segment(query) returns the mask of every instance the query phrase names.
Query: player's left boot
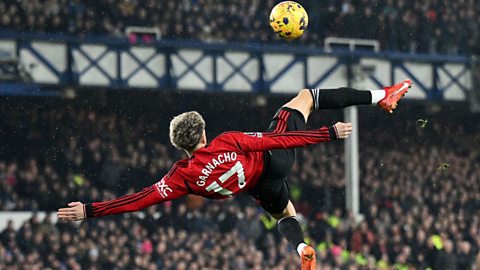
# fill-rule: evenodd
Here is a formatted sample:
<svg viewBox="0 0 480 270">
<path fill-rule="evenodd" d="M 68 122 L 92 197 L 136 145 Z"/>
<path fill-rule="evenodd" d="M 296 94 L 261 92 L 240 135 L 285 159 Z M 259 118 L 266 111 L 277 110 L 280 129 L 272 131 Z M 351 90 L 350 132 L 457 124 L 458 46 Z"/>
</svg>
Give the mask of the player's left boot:
<svg viewBox="0 0 480 270">
<path fill-rule="evenodd" d="M 301 253 L 301 270 L 316 270 L 316 261 L 315 250 L 311 247 L 306 245 Z"/>
<path fill-rule="evenodd" d="M 389 87 L 385 87 L 384 89 L 386 93 L 385 97 L 377 103 L 383 109 L 390 113 L 393 113 L 393 111 L 398 105 L 398 101 L 407 93 L 409 89 L 412 85 L 412 81 L 409 79 L 407 79 L 399 83 Z"/>
</svg>

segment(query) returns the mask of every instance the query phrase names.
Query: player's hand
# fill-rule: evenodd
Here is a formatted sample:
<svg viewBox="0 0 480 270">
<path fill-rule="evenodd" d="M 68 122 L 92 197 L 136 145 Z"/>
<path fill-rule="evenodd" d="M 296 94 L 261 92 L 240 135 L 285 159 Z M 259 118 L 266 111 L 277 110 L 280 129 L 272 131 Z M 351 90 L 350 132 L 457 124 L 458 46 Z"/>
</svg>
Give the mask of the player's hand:
<svg viewBox="0 0 480 270">
<path fill-rule="evenodd" d="M 62 208 L 58 209 L 57 214 L 57 216 L 60 220 L 65 221 L 77 221 L 82 220 L 86 218 L 85 207 L 84 203 L 78 202 L 71 202 L 67 205 L 70 207 L 66 208 Z"/>
<path fill-rule="evenodd" d="M 350 123 L 337 122 L 334 126 L 335 126 L 337 133 L 338 139 L 344 139 L 348 137 L 351 133 L 353 128 L 352 124 Z"/>
</svg>

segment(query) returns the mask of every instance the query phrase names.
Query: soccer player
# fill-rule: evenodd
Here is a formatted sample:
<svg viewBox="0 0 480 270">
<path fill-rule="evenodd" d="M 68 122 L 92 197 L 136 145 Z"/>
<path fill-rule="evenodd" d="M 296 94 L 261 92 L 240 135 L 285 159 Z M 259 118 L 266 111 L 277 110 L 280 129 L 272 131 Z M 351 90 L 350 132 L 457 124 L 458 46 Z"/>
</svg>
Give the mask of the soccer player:
<svg viewBox="0 0 480 270">
<path fill-rule="evenodd" d="M 140 210 L 152 205 L 179 198 L 188 194 L 194 194 L 213 199 L 223 199 L 231 197 L 241 192 L 246 192 L 258 200 L 262 208 L 278 220 L 278 228 L 281 233 L 297 251 L 301 257 L 302 269 L 307 270 L 315 269 L 316 265 L 315 252 L 313 248 L 305 244 L 302 230 L 296 218 L 296 211 L 291 201 L 286 178 L 290 171 L 295 159 L 295 148 L 348 137 L 352 130 L 352 124 L 339 122 L 332 126 L 306 131 L 306 123 L 311 112 L 315 110 L 344 108 L 351 105 L 372 104 L 376 103 L 385 110 L 392 113 L 401 97 L 408 91 L 412 84 L 409 79 L 400 83 L 380 90 L 363 91 L 349 88 L 329 89 L 303 89 L 291 100 L 279 109 L 273 118 L 267 131 L 254 133 L 226 132 L 213 139 L 208 145 L 205 130 L 205 123 L 201 115 L 194 111 L 183 113 L 173 118 L 170 124 L 169 136 L 172 144 L 177 148 L 185 151 L 189 157 L 175 163 L 169 172 L 161 180 L 139 192 L 108 201 L 84 204 L 80 202 L 70 202 L 67 208 L 59 209 L 57 215 L 60 220 L 73 221 Z"/>
</svg>

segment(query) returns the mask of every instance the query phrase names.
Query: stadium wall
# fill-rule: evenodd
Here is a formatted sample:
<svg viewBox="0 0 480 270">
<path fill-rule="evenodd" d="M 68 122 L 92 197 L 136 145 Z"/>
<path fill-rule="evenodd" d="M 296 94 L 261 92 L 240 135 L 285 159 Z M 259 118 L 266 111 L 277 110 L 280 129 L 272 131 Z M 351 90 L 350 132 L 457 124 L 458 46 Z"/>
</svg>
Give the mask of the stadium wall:
<svg viewBox="0 0 480 270">
<path fill-rule="evenodd" d="M 58 220 L 56 215 L 42 211 L 37 212 L 29 211 L 0 211 L 0 231 L 3 231 L 7 226 L 8 222 L 12 221 L 13 223 L 13 227 L 17 230 L 27 221 L 33 217 L 31 216 L 37 215 L 37 217 L 41 220 L 42 220 L 48 215 L 50 215 L 50 220 L 51 218 L 52 223 L 57 223 Z"/>
<path fill-rule="evenodd" d="M 50 85 L 88 87 L 170 89 L 180 89 L 200 91 L 217 91 L 291 93 L 303 88 L 330 87 L 355 84 L 359 87 L 374 89 L 408 77 L 417 84 L 407 98 L 418 99 L 449 100 L 464 101 L 472 90 L 472 59 L 462 56 L 418 55 L 399 53 L 382 53 L 337 51 L 326 53 L 320 49 L 284 47 L 246 44 L 208 44 L 195 42 L 163 41 L 148 45 L 131 45 L 126 40 L 112 39 L 81 40 L 74 38 L 55 35 L 0 35 L 0 52 L 16 57 L 25 71 L 31 78 L 34 83 Z"/>
</svg>

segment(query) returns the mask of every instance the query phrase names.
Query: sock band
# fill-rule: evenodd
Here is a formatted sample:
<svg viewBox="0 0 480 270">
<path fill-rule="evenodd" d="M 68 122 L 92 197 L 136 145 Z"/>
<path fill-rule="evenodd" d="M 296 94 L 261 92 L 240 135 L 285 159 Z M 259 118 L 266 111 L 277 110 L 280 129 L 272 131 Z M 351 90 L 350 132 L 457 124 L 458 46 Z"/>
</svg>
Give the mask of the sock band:
<svg viewBox="0 0 480 270">
<path fill-rule="evenodd" d="M 300 257 L 302 254 L 303 249 L 307 246 L 305 243 L 300 243 L 297 247 L 297 252 L 299 255 Z"/>
<path fill-rule="evenodd" d="M 384 90 L 370 90 L 372 97 L 372 104 L 375 104 L 382 100 L 386 95 L 386 91 Z"/>
<path fill-rule="evenodd" d="M 312 96 L 313 100 L 313 102 L 314 110 L 318 110 L 319 108 L 319 93 L 320 89 L 318 88 L 314 88 L 316 89 L 309 89 L 310 92 Z"/>
</svg>

